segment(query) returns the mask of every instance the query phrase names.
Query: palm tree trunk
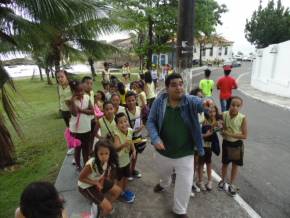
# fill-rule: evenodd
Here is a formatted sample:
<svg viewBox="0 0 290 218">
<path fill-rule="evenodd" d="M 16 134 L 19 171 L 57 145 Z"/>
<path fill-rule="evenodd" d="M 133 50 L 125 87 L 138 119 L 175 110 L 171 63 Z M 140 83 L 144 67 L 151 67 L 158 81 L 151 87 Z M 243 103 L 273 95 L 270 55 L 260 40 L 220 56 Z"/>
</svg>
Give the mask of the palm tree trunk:
<svg viewBox="0 0 290 218">
<path fill-rule="evenodd" d="M 47 77 L 47 81 L 48 85 L 52 85 L 52 82 L 49 75 L 49 71 L 48 67 L 45 67 L 45 72 Z"/>
<path fill-rule="evenodd" d="M 43 82 L 43 79 L 42 70 L 40 66 L 38 64 L 39 73 L 41 82 L 42 80 Z"/>
<path fill-rule="evenodd" d="M 53 59 L 55 67 L 55 71 L 58 72 L 60 69 L 60 63 L 61 57 L 60 50 L 56 47 L 54 47 Z"/>
<path fill-rule="evenodd" d="M 89 57 L 91 58 L 88 58 L 88 62 L 90 66 L 92 75 L 93 81 L 95 81 L 96 73 L 95 74 L 94 62 L 93 58 Z"/>
<path fill-rule="evenodd" d="M 4 120 L 2 114 L 0 114 L 0 169 L 2 169 L 6 167 L 15 163 L 15 151 L 11 136 L 4 123 Z"/>
<path fill-rule="evenodd" d="M 55 76 L 52 66 L 49 67 L 49 68 L 51 75 L 52 78 L 55 78 Z"/>
</svg>

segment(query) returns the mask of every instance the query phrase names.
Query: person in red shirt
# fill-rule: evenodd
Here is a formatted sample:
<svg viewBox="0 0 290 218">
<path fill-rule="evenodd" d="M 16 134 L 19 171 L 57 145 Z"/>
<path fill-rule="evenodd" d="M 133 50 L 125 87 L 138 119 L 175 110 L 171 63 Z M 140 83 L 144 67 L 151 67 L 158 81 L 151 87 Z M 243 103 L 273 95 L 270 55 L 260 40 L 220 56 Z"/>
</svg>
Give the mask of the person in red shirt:
<svg viewBox="0 0 290 218">
<path fill-rule="evenodd" d="M 236 89 L 237 88 L 237 84 L 235 79 L 229 75 L 231 71 L 231 68 L 228 68 L 224 67 L 224 76 L 218 79 L 217 85 L 217 89 L 221 90 L 220 91 L 220 96 L 221 111 L 227 111 L 229 108 L 230 104 L 230 100 L 232 96 L 232 89 Z"/>
</svg>

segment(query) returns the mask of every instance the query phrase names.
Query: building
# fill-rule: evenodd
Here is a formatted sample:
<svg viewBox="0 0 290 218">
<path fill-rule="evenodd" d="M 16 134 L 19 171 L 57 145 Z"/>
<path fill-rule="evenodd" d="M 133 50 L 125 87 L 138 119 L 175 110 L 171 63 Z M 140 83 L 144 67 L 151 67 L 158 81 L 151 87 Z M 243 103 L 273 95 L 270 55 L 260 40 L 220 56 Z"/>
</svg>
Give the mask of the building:
<svg viewBox="0 0 290 218">
<path fill-rule="evenodd" d="M 206 63 L 218 62 L 222 62 L 225 60 L 231 59 L 232 57 L 233 51 L 232 53 L 233 42 L 227 40 L 223 37 L 215 35 L 216 36 L 208 37 L 203 37 L 194 39 L 193 56 L 193 62 L 198 63 L 200 58 L 200 54 L 201 52 L 201 57 L 203 62 Z M 175 49 L 175 47 L 171 53 L 169 53 L 153 54 L 152 59 L 152 63 L 161 65 L 168 64 L 175 66 L 176 58 Z"/>
</svg>

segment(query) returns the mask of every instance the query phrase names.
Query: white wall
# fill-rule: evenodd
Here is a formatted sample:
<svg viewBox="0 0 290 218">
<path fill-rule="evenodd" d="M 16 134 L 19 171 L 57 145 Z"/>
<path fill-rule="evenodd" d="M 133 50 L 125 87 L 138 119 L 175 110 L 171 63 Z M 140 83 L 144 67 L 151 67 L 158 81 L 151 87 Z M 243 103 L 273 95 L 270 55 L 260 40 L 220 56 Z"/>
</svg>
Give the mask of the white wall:
<svg viewBox="0 0 290 218">
<path fill-rule="evenodd" d="M 282 96 L 286 97 L 290 97 L 290 40 L 285 42 L 271 45 L 263 49 L 259 49 L 257 52 L 256 58 L 253 63 L 252 72 L 251 85 L 256 88 L 262 91 Z"/>
</svg>

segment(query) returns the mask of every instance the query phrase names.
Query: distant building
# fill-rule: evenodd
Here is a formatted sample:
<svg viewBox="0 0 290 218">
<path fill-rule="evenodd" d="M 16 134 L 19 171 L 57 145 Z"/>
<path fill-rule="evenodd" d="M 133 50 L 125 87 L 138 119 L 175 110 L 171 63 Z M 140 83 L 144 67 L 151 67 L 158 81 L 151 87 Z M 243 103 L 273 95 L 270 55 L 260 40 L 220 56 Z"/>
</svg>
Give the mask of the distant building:
<svg viewBox="0 0 290 218">
<path fill-rule="evenodd" d="M 194 39 L 193 56 L 193 61 L 197 62 L 200 58 L 200 51 L 202 54 L 202 61 L 206 63 L 209 62 L 223 62 L 224 60 L 231 59 L 233 54 L 232 52 L 233 42 L 229 41 L 224 38 L 220 36 L 213 36 L 209 38 L 206 38 Z M 175 47 L 171 53 L 167 53 L 153 54 L 152 59 L 152 63 L 154 64 L 158 64 L 162 65 L 166 64 L 170 64 L 174 66 L 176 62 L 176 54 Z"/>
<path fill-rule="evenodd" d="M 194 39 L 193 56 L 193 62 L 198 62 L 200 57 L 200 51 L 202 54 L 202 61 L 205 63 L 218 62 L 222 62 L 232 58 L 232 52 L 233 42 L 228 40 L 221 36 L 216 35 L 209 37 L 203 37 Z M 176 49 L 174 45 L 172 45 L 172 52 L 156 54 L 155 52 L 152 56 L 152 64 L 156 64 L 161 65 L 170 64 L 175 66 L 176 60 Z M 112 44 L 117 47 L 128 51 L 132 51 L 133 47 L 132 38 L 128 38 L 126 39 L 121 39 L 113 41 Z M 172 39 L 168 44 L 175 44 L 175 39 L 172 43 Z"/>
</svg>

